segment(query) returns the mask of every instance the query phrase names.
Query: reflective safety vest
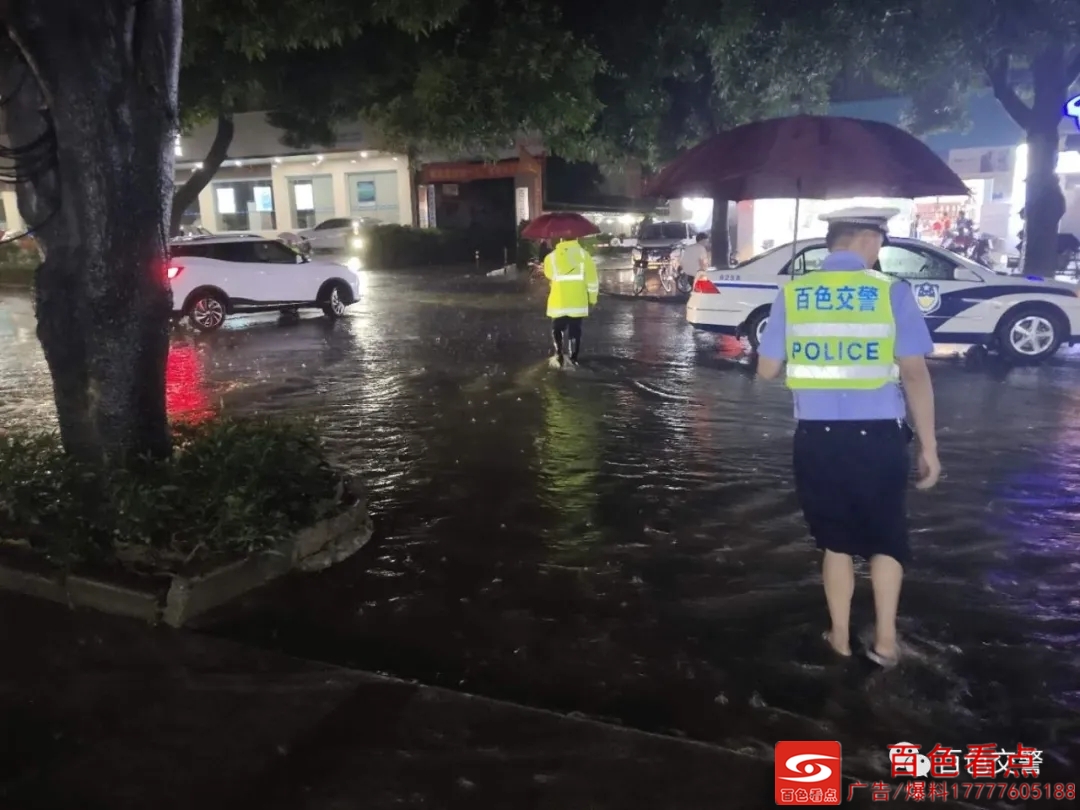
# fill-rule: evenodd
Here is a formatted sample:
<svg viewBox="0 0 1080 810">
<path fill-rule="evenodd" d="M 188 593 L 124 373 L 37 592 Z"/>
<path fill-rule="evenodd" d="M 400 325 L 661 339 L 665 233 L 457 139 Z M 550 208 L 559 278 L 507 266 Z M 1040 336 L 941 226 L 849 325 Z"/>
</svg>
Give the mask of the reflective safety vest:
<svg viewBox="0 0 1080 810">
<path fill-rule="evenodd" d="M 890 296 L 893 279 L 872 269 L 861 271 L 815 271 L 790 282 L 784 289 L 786 325 L 786 384 L 793 390 L 864 390 L 877 389 L 900 378 L 894 355 L 896 326 Z"/>
<path fill-rule="evenodd" d="M 588 317 L 589 306 L 597 303 L 599 287 L 597 271 L 592 257 L 575 241 L 564 241 L 555 246 L 554 250 L 544 258 L 544 274 L 551 283 L 547 304 L 547 314 L 548 318 L 565 317 Z"/>
</svg>

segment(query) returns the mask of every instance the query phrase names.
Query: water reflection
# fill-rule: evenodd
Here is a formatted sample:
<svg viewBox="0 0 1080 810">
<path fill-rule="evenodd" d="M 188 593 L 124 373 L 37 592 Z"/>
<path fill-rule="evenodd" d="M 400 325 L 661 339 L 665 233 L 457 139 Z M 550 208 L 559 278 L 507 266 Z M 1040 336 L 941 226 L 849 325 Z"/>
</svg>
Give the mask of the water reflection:
<svg viewBox="0 0 1080 810">
<path fill-rule="evenodd" d="M 590 555 L 589 548 L 600 540 L 596 517 L 598 498 L 598 470 L 600 466 L 600 432 L 603 415 L 602 404 L 594 397 L 584 398 L 576 395 L 572 383 L 553 374 L 547 377 L 541 390 L 543 414 L 543 427 L 538 442 L 541 497 L 555 516 L 555 526 L 551 534 L 552 560 L 571 565 L 586 562 Z"/>
<path fill-rule="evenodd" d="M 205 366 L 206 360 L 204 354 L 192 343 L 175 343 L 170 346 L 166 369 L 166 409 L 170 419 L 196 424 L 207 421 L 215 415 L 216 409 L 212 406 L 207 384 Z"/>
</svg>

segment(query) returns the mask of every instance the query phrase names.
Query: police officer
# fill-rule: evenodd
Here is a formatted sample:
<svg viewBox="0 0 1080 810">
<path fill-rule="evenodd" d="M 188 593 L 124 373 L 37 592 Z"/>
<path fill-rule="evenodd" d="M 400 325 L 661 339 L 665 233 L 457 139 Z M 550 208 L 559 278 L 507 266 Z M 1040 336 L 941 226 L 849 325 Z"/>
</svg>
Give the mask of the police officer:
<svg viewBox="0 0 1080 810">
<path fill-rule="evenodd" d="M 551 283 L 547 304 L 547 316 L 552 319 L 552 334 L 555 351 L 552 364 L 562 368 L 565 362 L 564 345 L 564 332 L 569 340 L 570 362 L 572 366 L 578 366 L 583 321 L 590 314 L 590 307 L 597 306 L 599 287 L 597 269 L 594 261 L 588 252 L 574 239 L 561 239 L 552 251 L 545 257 L 543 265 L 545 276 Z"/>
<path fill-rule="evenodd" d="M 758 375 L 768 380 L 778 377 L 786 366 L 786 384 L 794 392 L 796 424 L 793 461 L 797 495 L 812 536 L 823 553 L 823 581 L 832 626 L 824 637 L 838 655 L 851 656 L 850 605 L 855 585 L 853 556 L 869 559 L 876 617 L 874 641 L 865 654 L 886 669 L 899 661 L 896 620 L 904 564 L 909 558 L 906 504 L 909 464 L 907 446 L 913 435 L 905 420 L 905 403 L 919 443 L 917 489 L 930 489 L 940 477 L 932 384 L 925 357 L 934 346 L 909 286 L 873 269 L 887 234 L 887 221 L 899 211 L 892 209 L 853 208 L 820 217 L 829 223 L 826 241 L 829 252 L 820 270 L 792 279 L 777 296 L 759 350 Z"/>
</svg>

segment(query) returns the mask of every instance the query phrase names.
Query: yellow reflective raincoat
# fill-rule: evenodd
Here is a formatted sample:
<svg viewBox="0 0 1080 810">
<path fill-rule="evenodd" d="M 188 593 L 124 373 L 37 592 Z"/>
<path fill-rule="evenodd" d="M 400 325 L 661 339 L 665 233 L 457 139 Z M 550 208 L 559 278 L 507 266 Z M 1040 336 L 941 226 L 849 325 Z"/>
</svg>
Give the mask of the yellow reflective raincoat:
<svg viewBox="0 0 1080 810">
<path fill-rule="evenodd" d="M 544 259 L 544 274 L 551 284 L 547 305 L 547 317 L 552 318 L 565 317 L 584 318 L 589 315 L 589 307 L 597 303 L 599 287 L 597 271 L 593 259 L 576 240 L 567 240 L 559 243 Z"/>
</svg>

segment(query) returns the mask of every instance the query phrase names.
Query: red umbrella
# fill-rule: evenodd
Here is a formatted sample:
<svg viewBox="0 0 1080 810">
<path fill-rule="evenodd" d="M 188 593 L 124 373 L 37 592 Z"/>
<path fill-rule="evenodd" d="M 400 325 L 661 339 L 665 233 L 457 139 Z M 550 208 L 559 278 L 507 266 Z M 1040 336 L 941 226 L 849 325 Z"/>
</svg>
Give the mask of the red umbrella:
<svg viewBox="0 0 1080 810">
<path fill-rule="evenodd" d="M 599 228 L 581 214 L 560 212 L 543 214 L 530 222 L 522 231 L 522 237 L 535 240 L 564 238 L 574 239 L 599 233 Z"/>
<path fill-rule="evenodd" d="M 852 118 L 801 115 L 755 122 L 718 134 L 679 156 L 649 182 L 647 192 L 662 197 L 709 197 L 726 200 L 876 197 L 912 198 L 925 196 L 970 195 L 968 187 L 930 148 L 910 134 L 886 123 Z"/>
</svg>

